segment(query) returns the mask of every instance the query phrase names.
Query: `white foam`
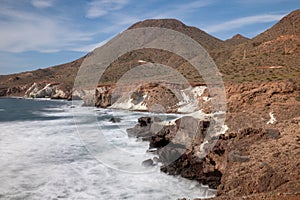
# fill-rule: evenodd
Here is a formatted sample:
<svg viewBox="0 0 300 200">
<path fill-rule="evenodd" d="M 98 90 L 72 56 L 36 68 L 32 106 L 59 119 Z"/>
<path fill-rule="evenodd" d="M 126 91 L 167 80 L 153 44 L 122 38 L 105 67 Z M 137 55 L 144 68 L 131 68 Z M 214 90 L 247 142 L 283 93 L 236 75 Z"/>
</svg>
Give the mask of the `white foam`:
<svg viewBox="0 0 300 200">
<path fill-rule="evenodd" d="M 151 169 L 148 173 L 135 174 L 117 171 L 106 167 L 102 162 L 106 159 L 95 159 L 96 155 L 89 154 L 81 140 L 86 139 L 90 141 L 95 141 L 101 136 L 96 124 L 91 123 L 97 117 L 101 117 L 104 113 L 122 118 L 118 128 L 112 128 L 116 125 L 100 119 L 99 124 L 103 127 L 107 125 L 108 129 L 102 130 L 106 140 L 124 151 L 141 155 L 136 157 L 122 157 L 116 149 L 110 151 L 107 146 L 102 146 L 100 150 L 106 151 L 106 155 L 112 162 L 128 168 L 141 167 L 142 158 L 146 159 L 154 155 L 144 153 L 148 147 L 146 143 L 130 139 L 120 131 L 135 125 L 138 117 L 146 114 L 126 111 L 114 111 L 107 109 L 98 109 L 83 107 L 70 108 L 66 106 L 61 108 L 65 112 L 54 112 L 55 115 L 68 117 L 55 120 L 18 122 L 1 122 L 0 143 L 0 177 L 3 184 L 0 188 L 0 196 L 4 199 L 58 199 L 62 198 L 69 199 L 167 199 L 206 197 L 213 196 L 214 192 L 206 187 L 201 187 L 198 183 L 181 178 L 170 176 L 159 172 L 159 167 Z M 78 138 L 77 131 L 86 130 L 86 138 Z M 76 119 L 68 118 L 72 115 L 77 115 Z"/>
</svg>

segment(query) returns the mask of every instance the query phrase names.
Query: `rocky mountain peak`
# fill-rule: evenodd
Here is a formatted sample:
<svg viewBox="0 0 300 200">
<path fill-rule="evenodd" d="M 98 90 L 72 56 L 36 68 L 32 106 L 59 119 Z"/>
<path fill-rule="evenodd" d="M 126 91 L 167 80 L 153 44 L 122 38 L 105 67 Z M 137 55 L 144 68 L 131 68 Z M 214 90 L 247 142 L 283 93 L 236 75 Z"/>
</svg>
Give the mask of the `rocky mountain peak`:
<svg viewBox="0 0 300 200">
<path fill-rule="evenodd" d="M 148 20 L 141 21 L 134 24 L 130 27 L 128 28 L 130 29 L 146 27 L 158 27 L 165 28 L 174 29 L 174 30 L 179 28 L 182 29 L 188 27 L 185 24 L 180 21 L 176 19 L 146 19 Z"/>
<path fill-rule="evenodd" d="M 231 38 L 225 41 L 227 43 L 232 45 L 236 45 L 249 41 L 250 39 L 240 34 L 237 34 L 235 35 Z"/>
</svg>

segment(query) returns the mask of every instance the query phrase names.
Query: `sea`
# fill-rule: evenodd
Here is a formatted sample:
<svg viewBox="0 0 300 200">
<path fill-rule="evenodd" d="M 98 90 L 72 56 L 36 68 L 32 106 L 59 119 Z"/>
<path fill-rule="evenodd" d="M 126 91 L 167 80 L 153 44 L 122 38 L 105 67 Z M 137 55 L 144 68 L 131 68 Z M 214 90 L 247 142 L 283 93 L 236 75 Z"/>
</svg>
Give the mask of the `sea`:
<svg viewBox="0 0 300 200">
<path fill-rule="evenodd" d="M 214 196 L 215 191 L 197 182 L 170 175 L 160 172 L 160 164 L 153 166 L 143 166 L 142 161 L 155 157 L 153 153 L 147 151 L 149 146 L 148 142 L 127 136 L 126 129 L 135 126 L 139 117 L 146 116 L 153 116 L 153 113 L 133 112 L 124 110 L 104 109 L 89 107 L 83 107 L 81 101 L 70 101 L 42 99 L 0 98 L 0 200 L 19 200 L 56 200 L 60 199 L 97 200 L 107 199 L 160 200 L 176 200 L 180 198 L 206 198 Z M 156 114 L 156 116 L 167 122 L 180 116 L 173 114 Z M 113 118 L 118 119 L 116 124 L 109 120 Z"/>
</svg>

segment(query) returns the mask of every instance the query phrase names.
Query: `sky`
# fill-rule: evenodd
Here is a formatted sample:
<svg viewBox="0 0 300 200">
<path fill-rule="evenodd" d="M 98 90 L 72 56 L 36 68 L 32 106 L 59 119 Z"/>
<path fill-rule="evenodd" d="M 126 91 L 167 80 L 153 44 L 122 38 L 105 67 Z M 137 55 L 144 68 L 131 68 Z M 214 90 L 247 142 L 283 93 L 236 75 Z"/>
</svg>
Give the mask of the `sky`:
<svg viewBox="0 0 300 200">
<path fill-rule="evenodd" d="M 271 27 L 283 17 L 292 11 L 300 8 L 300 0 L 184 0 L 125 0 L 0 0 L 0 75 L 33 70 L 47 67 L 72 61 L 84 55 L 95 48 L 100 46 L 133 24 L 139 21 L 152 18 L 156 19 L 163 18 L 175 18 L 188 25 L 195 26 L 220 39 L 225 40 L 238 33 L 251 38 Z"/>
</svg>

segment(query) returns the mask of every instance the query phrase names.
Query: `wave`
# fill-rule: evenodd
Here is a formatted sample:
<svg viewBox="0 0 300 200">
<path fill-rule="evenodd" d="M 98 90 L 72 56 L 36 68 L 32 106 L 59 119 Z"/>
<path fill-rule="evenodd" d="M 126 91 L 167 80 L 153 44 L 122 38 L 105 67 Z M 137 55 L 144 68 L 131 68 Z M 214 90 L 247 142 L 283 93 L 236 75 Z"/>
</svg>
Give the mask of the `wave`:
<svg viewBox="0 0 300 200">
<path fill-rule="evenodd" d="M 0 173 L 1 181 L 7 183 L 0 188 L 0 197 L 6 199 L 53 199 L 57 198 L 78 199 L 166 199 L 210 197 L 214 195 L 215 191 L 200 185 L 196 182 L 177 177 L 169 176 L 160 172 L 159 166 L 149 169 L 142 166 L 140 162 L 154 155 L 146 153 L 148 147 L 147 143 L 127 137 L 126 128 L 135 125 L 138 117 L 148 113 L 141 113 L 103 109 L 97 109 L 77 106 L 72 108 L 68 105 L 61 105 L 56 108 L 44 109 L 39 114 L 44 115 L 59 116 L 60 118 L 46 121 L 40 120 L 9 122 L 1 122 L 0 145 Z M 128 170 L 116 170 L 112 167 L 106 167 L 111 164 L 124 169 L 140 168 L 143 173 L 132 173 Z M 111 116 L 120 117 L 122 122 L 115 124 L 108 121 Z M 95 145 L 101 135 L 107 143 L 103 146 Z M 91 153 L 88 148 L 93 145 L 98 148 L 99 155 Z M 97 117 L 104 117 L 102 120 L 97 121 Z M 116 148 L 110 149 L 111 145 Z M 107 129 L 102 129 L 105 125 Z"/>
</svg>

